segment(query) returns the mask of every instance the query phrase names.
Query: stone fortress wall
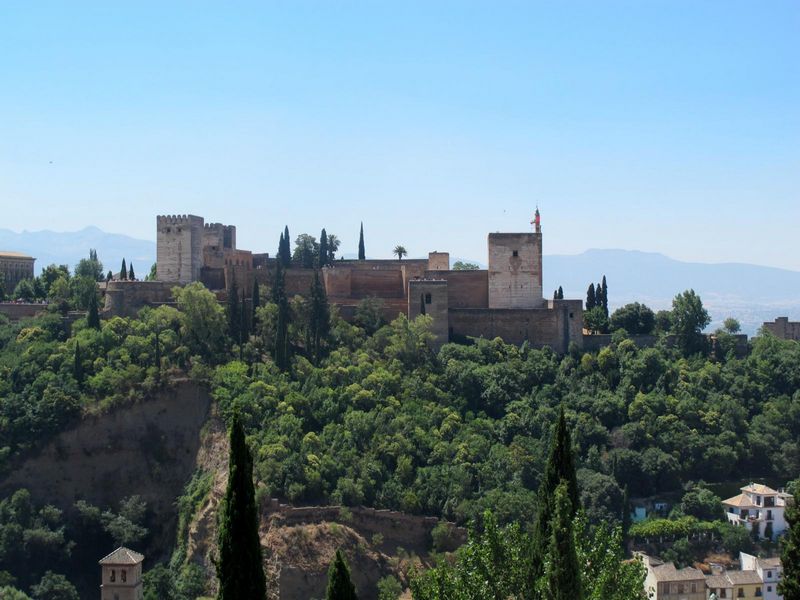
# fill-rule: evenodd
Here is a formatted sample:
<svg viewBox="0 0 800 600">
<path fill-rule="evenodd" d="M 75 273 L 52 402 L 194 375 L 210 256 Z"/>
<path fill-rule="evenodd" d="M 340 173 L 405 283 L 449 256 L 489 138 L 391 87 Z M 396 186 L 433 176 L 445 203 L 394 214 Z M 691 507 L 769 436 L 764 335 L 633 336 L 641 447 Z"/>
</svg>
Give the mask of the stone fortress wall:
<svg viewBox="0 0 800 600">
<path fill-rule="evenodd" d="M 524 233 L 491 233 L 488 237 L 488 270 L 452 271 L 448 252 L 430 252 L 427 259 L 385 260 L 339 260 L 322 269 L 322 277 L 330 302 L 337 306 L 343 318 L 352 319 L 360 302 L 371 297 L 381 300 L 385 318 L 391 320 L 401 313 L 413 318 L 423 312 L 432 318 L 436 347 L 450 340 L 472 337 L 500 337 L 509 343 L 528 343 L 536 347 L 549 346 L 564 353 L 572 342 L 582 347 L 582 302 L 578 300 L 547 301 L 542 297 L 542 235 L 537 215 L 534 232 Z M 157 216 L 157 282 L 110 282 L 107 292 L 107 314 L 133 315 L 143 305 L 156 305 L 170 301 L 171 286 L 200 281 L 223 297 L 234 281 L 241 295 L 250 298 L 254 283 L 271 287 L 276 271 L 276 260 L 267 254 L 257 254 L 236 248 L 236 227 L 217 223 L 205 223 L 202 217 L 191 215 Z M 284 271 L 288 295 L 308 296 L 315 270 L 293 267 Z"/>
</svg>

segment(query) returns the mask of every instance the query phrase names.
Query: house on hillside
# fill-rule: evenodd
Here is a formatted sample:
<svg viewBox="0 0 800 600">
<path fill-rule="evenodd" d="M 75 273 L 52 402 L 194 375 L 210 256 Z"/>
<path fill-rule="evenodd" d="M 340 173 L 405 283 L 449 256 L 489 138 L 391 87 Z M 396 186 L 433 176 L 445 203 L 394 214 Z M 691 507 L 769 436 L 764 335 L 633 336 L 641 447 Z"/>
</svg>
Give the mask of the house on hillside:
<svg viewBox="0 0 800 600">
<path fill-rule="evenodd" d="M 740 555 L 740 565 L 743 570 L 753 570 L 757 572 L 763 584 L 763 600 L 782 600 L 783 596 L 778 593 L 777 587 L 782 575 L 782 566 L 780 558 L 759 558 L 755 556 L 741 552 Z"/>
<path fill-rule="evenodd" d="M 784 513 L 787 500 L 791 495 L 773 489 L 765 485 L 752 483 L 740 489 L 743 493 L 723 501 L 728 521 L 737 526 L 744 526 L 751 532 L 755 530 L 759 537 L 773 539 L 783 533 L 787 527 Z"/>
<path fill-rule="evenodd" d="M 673 563 L 666 563 L 656 558 L 640 553 L 636 553 L 646 568 L 645 590 L 652 600 L 707 600 L 706 587 L 704 574 L 699 570 L 692 567 L 677 569 Z"/>
<path fill-rule="evenodd" d="M 763 600 L 763 583 L 758 573 L 754 570 L 729 571 L 722 570 L 706 577 L 706 584 L 708 595 L 714 594 L 718 600 L 726 599 Z"/>
</svg>

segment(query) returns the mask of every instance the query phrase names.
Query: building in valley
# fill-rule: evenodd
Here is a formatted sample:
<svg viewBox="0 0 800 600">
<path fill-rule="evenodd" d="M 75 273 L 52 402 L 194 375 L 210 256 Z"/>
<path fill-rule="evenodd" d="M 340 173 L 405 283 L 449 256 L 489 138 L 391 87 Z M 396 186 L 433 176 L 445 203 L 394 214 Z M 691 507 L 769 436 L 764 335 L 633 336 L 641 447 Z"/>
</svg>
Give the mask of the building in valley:
<svg viewBox="0 0 800 600">
<path fill-rule="evenodd" d="M 761 558 L 742 552 L 740 554 L 740 565 L 743 570 L 752 570 L 757 573 L 762 583 L 762 588 L 763 600 L 783 600 L 783 596 L 778 593 L 778 584 L 782 577 L 783 570 L 780 558 L 776 557 L 770 558 Z"/>
<path fill-rule="evenodd" d="M 34 279 L 34 264 L 36 259 L 22 253 L 6 251 L 0 251 L 0 282 L 7 295 L 11 295 L 18 283 L 25 279 Z"/>
<path fill-rule="evenodd" d="M 741 494 L 723 501 L 727 519 L 734 525 L 746 527 L 751 533 L 755 529 L 759 537 L 774 539 L 785 531 L 786 527 L 785 512 L 786 502 L 791 496 L 783 492 L 775 490 L 765 485 L 752 483 L 741 488 Z"/>
</svg>

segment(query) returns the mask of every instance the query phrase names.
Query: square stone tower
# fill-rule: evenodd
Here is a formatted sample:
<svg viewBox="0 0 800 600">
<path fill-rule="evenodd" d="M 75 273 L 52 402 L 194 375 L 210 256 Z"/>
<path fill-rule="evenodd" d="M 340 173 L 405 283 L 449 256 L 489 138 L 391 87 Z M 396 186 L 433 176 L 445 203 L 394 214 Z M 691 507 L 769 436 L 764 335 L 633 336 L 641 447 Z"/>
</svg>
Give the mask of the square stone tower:
<svg viewBox="0 0 800 600">
<path fill-rule="evenodd" d="M 433 348 L 437 350 L 449 340 L 449 315 L 448 282 L 443 279 L 413 279 L 408 281 L 408 319 L 412 320 L 422 313 L 431 317 L 433 321 L 431 331 L 434 336 Z"/>
<path fill-rule="evenodd" d="M 120 547 L 99 561 L 102 569 L 101 600 L 142 600 L 143 596 L 142 573 L 142 564 L 144 556 L 125 547 Z"/>
<path fill-rule="evenodd" d="M 198 216 L 190 215 L 169 215 L 165 216 L 157 216 L 157 280 L 186 284 L 195 281 L 199 281 L 203 264 L 203 253 L 204 219 Z"/>
<path fill-rule="evenodd" d="M 490 309 L 511 308 L 543 308 L 545 304 L 542 294 L 542 233 L 538 231 L 534 233 L 490 233 L 488 237 L 488 297 Z"/>
</svg>

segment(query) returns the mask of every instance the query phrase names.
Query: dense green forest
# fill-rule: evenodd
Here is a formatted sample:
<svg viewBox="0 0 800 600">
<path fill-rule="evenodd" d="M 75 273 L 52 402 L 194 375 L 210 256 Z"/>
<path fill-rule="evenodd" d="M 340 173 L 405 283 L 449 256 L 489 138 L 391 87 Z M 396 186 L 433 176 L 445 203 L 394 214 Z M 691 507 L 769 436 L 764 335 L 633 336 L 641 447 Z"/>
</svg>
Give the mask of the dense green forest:
<svg viewBox="0 0 800 600">
<path fill-rule="evenodd" d="M 610 346 L 591 354 L 573 347 L 567 355 L 480 338 L 467 345 L 446 344 L 437 355 L 429 350 L 429 316 L 382 323 L 377 300 L 364 300 L 352 325 L 339 318 L 318 288 L 308 299 L 286 297 L 279 283 L 260 292 L 263 306 L 228 305 L 227 309 L 198 283 L 176 290 L 176 307 L 145 308 L 137 319 L 115 318 L 99 323 L 91 321 L 94 298 L 69 300 L 89 308 L 89 317 L 69 325 L 59 311 L 19 323 L 0 322 L 0 473 L 85 414 L 108 411 L 114 404 L 139 400 L 177 374 L 208 383 L 224 417 L 239 411 L 253 455 L 258 494 L 276 496 L 292 502 L 359 504 L 438 516 L 461 523 L 481 523 L 488 508 L 500 527 L 515 523 L 529 528 L 536 513 L 536 494 L 545 464 L 549 434 L 563 405 L 572 436 L 581 504 L 590 523 L 624 521 L 626 497 L 668 496 L 679 506 L 684 493 L 698 494 L 696 482 L 714 483 L 767 477 L 784 483 L 800 475 L 800 345 L 766 335 L 753 339 L 749 354 L 738 359 L 733 352 L 706 353 L 686 325 L 685 304 L 699 305 L 695 295 L 680 294 L 668 322 L 683 324 L 684 342 L 641 349 L 619 328 Z M 48 548 L 70 554 L 69 529 L 46 507 L 31 507 L 28 521 L 0 511 L 0 569 L 6 581 L 31 586 L 30 573 L 21 578 L 9 556 L 16 557 L 4 527 L 56 532 Z M 112 537 L 104 511 L 140 526 L 121 506 L 94 509 L 97 534 Z"/>
</svg>

